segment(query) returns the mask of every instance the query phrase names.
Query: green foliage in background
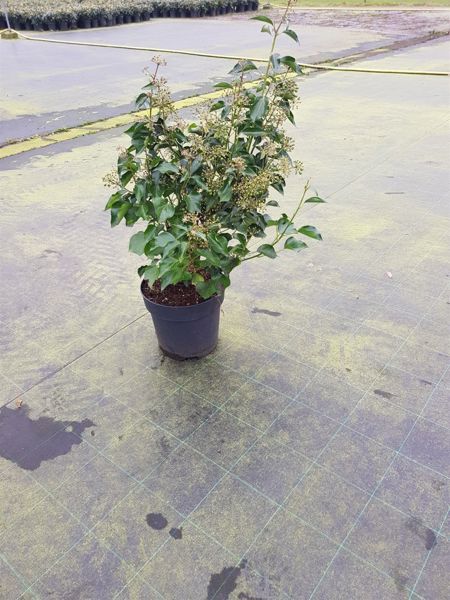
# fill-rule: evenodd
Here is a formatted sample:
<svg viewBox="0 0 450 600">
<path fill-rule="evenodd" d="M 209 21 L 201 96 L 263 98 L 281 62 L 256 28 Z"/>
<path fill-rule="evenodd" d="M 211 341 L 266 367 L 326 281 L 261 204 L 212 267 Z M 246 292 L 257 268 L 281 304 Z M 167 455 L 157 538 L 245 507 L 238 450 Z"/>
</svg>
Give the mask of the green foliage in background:
<svg viewBox="0 0 450 600">
<path fill-rule="evenodd" d="M 7 5 L 12 26 L 17 28 L 38 29 L 61 29 L 81 27 L 91 27 L 104 26 L 146 20 L 152 17 L 199 16 L 213 15 L 245 10 L 255 10 L 258 5 L 257 0 L 9 0 Z"/>
</svg>

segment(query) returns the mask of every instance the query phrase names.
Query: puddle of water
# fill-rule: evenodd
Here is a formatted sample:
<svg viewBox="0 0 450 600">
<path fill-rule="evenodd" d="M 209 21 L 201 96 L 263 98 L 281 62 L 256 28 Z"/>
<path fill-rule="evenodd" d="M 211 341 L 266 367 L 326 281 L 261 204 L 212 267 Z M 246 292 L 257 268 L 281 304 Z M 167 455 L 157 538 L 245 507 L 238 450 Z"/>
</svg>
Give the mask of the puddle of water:
<svg viewBox="0 0 450 600">
<path fill-rule="evenodd" d="M 12 409 L 7 406 L 0 409 L 0 456 L 16 464 L 26 470 L 36 470 L 44 462 L 69 453 L 74 445 L 79 445 L 82 441 L 80 436 L 86 428 L 96 425 L 90 420 L 85 418 L 82 422 L 72 421 L 60 421 L 53 418 L 44 416 L 34 420 L 29 417 L 29 407 L 23 404 L 20 408 Z"/>
</svg>

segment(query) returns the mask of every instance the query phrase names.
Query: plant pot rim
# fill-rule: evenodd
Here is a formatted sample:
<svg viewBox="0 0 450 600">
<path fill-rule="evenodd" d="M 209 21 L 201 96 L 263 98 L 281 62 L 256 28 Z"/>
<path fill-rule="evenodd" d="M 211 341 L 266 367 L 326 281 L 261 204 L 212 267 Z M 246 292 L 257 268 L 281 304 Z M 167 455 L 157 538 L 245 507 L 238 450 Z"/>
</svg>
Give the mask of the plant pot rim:
<svg viewBox="0 0 450 600">
<path fill-rule="evenodd" d="M 196 304 L 186 305 L 167 305 L 156 302 L 146 296 L 143 291 L 143 285 L 146 280 L 142 279 L 140 286 L 140 290 L 144 300 L 154 306 L 164 309 L 178 311 L 181 309 L 185 310 L 194 309 L 211 303 L 217 300 L 222 304 L 224 297 L 224 291 L 220 294 L 216 294 L 207 299 L 202 302 Z"/>
</svg>

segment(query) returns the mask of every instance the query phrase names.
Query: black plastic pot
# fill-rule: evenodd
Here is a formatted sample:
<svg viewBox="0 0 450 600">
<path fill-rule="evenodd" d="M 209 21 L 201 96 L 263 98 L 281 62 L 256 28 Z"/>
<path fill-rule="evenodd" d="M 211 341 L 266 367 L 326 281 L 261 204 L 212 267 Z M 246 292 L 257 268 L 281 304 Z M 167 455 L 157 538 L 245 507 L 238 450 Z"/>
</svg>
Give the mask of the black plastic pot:
<svg viewBox="0 0 450 600">
<path fill-rule="evenodd" d="M 223 300 L 223 295 L 213 297 L 197 305 L 175 307 L 158 304 L 150 300 L 143 295 L 144 303 L 152 317 L 159 345 L 164 354 L 176 360 L 183 360 L 204 357 L 213 351 L 217 346 L 221 304 Z M 141 291 L 144 281 L 141 285 Z"/>
</svg>

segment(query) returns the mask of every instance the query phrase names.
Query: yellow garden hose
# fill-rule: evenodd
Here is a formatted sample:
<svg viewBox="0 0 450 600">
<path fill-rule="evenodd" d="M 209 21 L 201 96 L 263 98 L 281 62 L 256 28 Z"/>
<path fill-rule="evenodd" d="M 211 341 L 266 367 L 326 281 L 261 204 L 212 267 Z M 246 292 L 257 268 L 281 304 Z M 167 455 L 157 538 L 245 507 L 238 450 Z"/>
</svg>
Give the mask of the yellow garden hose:
<svg viewBox="0 0 450 600">
<path fill-rule="evenodd" d="M 138 51 L 153 52 L 159 54 L 176 54 L 199 57 L 239 61 L 240 60 L 249 60 L 253 62 L 267 63 L 267 59 L 228 55 L 224 55 L 194 51 L 144 47 L 140 46 L 121 45 L 93 42 L 87 42 L 63 40 L 28 36 L 14 30 L 4 30 L 16 34 L 20 38 L 31 41 L 69 45 L 132 50 Z M 326 64 L 297 63 L 302 67 L 315 70 L 329 70 L 347 72 L 412 75 L 439 76 L 449 76 L 450 73 L 445 71 L 425 71 L 386 69 L 376 69 L 352 67 L 346 67 L 334 66 Z"/>
</svg>

